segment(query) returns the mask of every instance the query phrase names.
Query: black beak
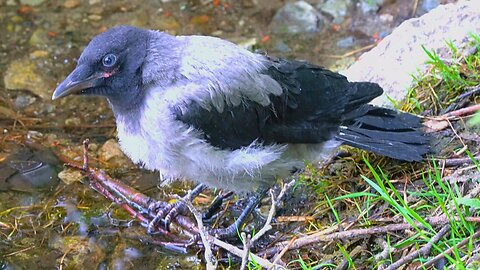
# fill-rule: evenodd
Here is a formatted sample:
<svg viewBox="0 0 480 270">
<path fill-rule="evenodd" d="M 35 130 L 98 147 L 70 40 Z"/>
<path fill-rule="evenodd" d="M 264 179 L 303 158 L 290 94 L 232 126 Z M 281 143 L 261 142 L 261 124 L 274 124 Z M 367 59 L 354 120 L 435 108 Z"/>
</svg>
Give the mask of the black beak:
<svg viewBox="0 0 480 270">
<path fill-rule="evenodd" d="M 89 70 L 82 66 L 77 66 L 73 72 L 56 88 L 52 96 L 52 100 L 55 100 L 59 98 L 64 97 L 68 95 L 75 94 L 87 89 L 99 86 L 103 83 L 103 79 L 105 78 L 105 74 L 102 72 L 96 72 L 92 74 Z"/>
</svg>

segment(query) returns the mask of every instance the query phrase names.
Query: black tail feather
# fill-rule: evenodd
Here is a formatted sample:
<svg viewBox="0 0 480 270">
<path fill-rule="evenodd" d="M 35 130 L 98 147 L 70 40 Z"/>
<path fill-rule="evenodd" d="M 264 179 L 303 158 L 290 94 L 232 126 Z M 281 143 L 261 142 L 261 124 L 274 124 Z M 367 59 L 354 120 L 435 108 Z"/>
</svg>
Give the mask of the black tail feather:
<svg viewBox="0 0 480 270">
<path fill-rule="evenodd" d="M 383 90 L 378 84 L 369 82 L 351 82 L 349 86 L 347 94 L 348 96 L 348 104 L 346 104 L 345 108 L 347 112 L 369 102 L 383 93 Z"/>
<path fill-rule="evenodd" d="M 421 124 L 419 118 L 413 115 L 406 113 L 401 113 L 388 109 L 375 107 L 371 105 L 365 105 L 350 113 L 349 116 L 349 121 L 344 122 L 344 125 L 337 135 L 336 138 L 348 145 L 369 151 L 396 159 L 408 161 L 421 161 L 426 153 L 429 151 L 429 138 L 420 130 Z"/>
</svg>

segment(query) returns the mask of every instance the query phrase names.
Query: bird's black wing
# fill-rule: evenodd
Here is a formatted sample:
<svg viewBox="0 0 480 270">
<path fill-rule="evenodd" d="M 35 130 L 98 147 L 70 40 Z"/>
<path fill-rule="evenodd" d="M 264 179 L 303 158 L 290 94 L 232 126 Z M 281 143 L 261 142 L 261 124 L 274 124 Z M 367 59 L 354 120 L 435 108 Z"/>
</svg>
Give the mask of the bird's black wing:
<svg viewBox="0 0 480 270">
<path fill-rule="evenodd" d="M 330 139 L 336 134 L 345 114 L 360 107 L 382 93 L 382 89 L 375 84 L 365 83 L 361 84 L 349 83 L 344 76 L 305 62 L 282 60 L 275 60 L 272 66 L 264 73 L 277 81 L 282 86 L 283 94 L 276 96 L 270 95 L 271 102 L 267 107 L 253 101 L 245 100 L 239 106 L 227 106 L 221 113 L 214 109 L 208 110 L 194 101 L 189 102 L 187 111 L 174 108 L 177 119 L 192 126 L 201 131 L 206 141 L 213 145 L 222 149 L 236 149 L 247 146 L 256 141 L 266 144 L 281 143 L 320 143 Z"/>
</svg>

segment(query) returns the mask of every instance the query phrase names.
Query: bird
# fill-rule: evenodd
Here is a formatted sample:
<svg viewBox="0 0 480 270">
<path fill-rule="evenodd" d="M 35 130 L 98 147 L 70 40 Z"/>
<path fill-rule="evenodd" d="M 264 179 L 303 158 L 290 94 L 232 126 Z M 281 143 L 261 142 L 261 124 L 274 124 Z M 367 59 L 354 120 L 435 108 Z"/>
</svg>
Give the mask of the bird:
<svg viewBox="0 0 480 270">
<path fill-rule="evenodd" d="M 116 120 L 117 134 L 122 151 L 134 162 L 149 170 L 158 171 L 163 181 L 187 179 L 210 187 L 250 194 L 265 190 L 275 184 L 277 178 L 287 177 L 304 166 L 305 162 L 314 163 L 328 159 L 337 147 L 344 144 L 402 161 L 421 161 L 429 150 L 429 140 L 422 130 L 422 124 L 418 116 L 368 104 L 384 91 L 376 82 L 351 82 L 344 76 L 309 62 L 278 58 L 262 53 L 252 52 L 224 39 L 201 35 L 175 36 L 161 31 L 144 29 L 131 26 L 116 26 L 94 37 L 81 54 L 75 68 L 57 87 L 52 96 L 53 101 L 69 95 L 100 96 L 107 98 Z M 259 199 L 251 201 L 254 207 Z"/>
</svg>

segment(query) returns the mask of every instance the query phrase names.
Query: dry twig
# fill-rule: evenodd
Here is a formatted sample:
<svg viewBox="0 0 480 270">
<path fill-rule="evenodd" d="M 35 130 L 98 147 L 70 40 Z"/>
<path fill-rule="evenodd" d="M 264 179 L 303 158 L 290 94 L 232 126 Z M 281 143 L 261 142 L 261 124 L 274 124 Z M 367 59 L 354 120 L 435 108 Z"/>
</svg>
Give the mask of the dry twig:
<svg viewBox="0 0 480 270">
<path fill-rule="evenodd" d="M 469 157 L 465 157 L 467 158 L 456 158 L 444 159 L 443 161 L 446 167 L 453 167 L 463 165 L 472 163 L 474 161 Z M 478 155 L 473 157 L 475 161 L 480 161 L 480 155 Z"/>
<path fill-rule="evenodd" d="M 226 250 L 235 255 L 240 257 L 244 254 L 242 250 L 237 247 L 223 241 L 217 238 L 213 237 L 213 244 Z M 250 254 L 252 260 L 253 259 L 259 265 L 264 268 L 271 269 L 286 269 L 286 268 L 280 265 L 271 263 L 271 262 L 259 256 L 254 254 Z"/>
<path fill-rule="evenodd" d="M 451 254 L 455 249 L 458 249 L 463 246 L 467 244 L 471 241 L 474 241 L 475 239 L 480 237 L 480 231 L 476 231 L 471 237 L 466 238 L 460 242 L 459 241 L 456 245 L 449 248 L 423 264 L 424 267 L 427 268 L 431 266 L 438 261 L 446 256 Z"/>
<path fill-rule="evenodd" d="M 268 231 L 272 228 L 271 223 L 272 220 L 276 210 L 275 208 L 275 204 L 276 204 L 272 190 L 270 190 L 271 202 L 271 208 L 270 208 L 268 216 L 264 226 L 259 230 L 251 240 L 252 244 L 258 240 L 261 237 Z"/>
<path fill-rule="evenodd" d="M 194 216 L 197 223 L 197 227 L 204 247 L 204 256 L 206 263 L 207 270 L 212 270 L 216 269 L 218 263 L 211 249 L 211 244 L 210 237 L 208 233 L 203 224 L 202 214 L 194 207 L 190 200 L 182 198 L 182 197 L 175 195 L 176 199 L 182 202 L 187 206 L 190 211 Z M 187 198 L 190 196 L 187 194 Z"/>
<path fill-rule="evenodd" d="M 375 241 L 382 249 L 382 251 L 374 256 L 375 262 L 376 262 L 381 264 L 378 266 L 378 270 L 383 270 L 385 267 L 384 263 L 380 263 L 383 261 L 386 260 L 389 256 L 389 254 L 395 251 L 395 248 L 389 246 L 389 244 L 382 238 L 376 238 Z"/>
<path fill-rule="evenodd" d="M 392 264 L 388 267 L 384 269 L 386 270 L 394 270 L 408 263 L 421 256 L 426 256 L 430 253 L 432 246 L 440 240 L 450 229 L 450 225 L 446 225 L 433 237 L 430 240 L 426 245 L 419 249 L 415 252 L 411 253 Z"/>
<path fill-rule="evenodd" d="M 243 241 L 243 253 L 242 260 L 240 268 L 240 270 L 244 270 L 246 268 L 248 261 L 248 257 L 250 253 L 250 248 L 252 243 L 251 240 L 251 236 L 249 233 L 248 235 L 244 232 L 241 233 L 241 234 Z"/>
<path fill-rule="evenodd" d="M 326 234 L 325 231 L 320 232 L 297 239 L 293 244 L 290 244 L 290 250 L 294 249 L 298 249 L 306 245 L 312 244 L 320 242 L 325 242 L 367 237 L 372 235 L 405 230 L 413 228 L 413 224 L 405 223 L 398 224 L 391 224 L 383 226 L 374 227 L 362 229 L 357 229 L 332 233 Z M 450 220 L 444 215 L 425 219 L 426 222 L 433 226 L 449 224 L 452 220 Z M 282 249 L 289 245 L 289 241 L 285 241 L 277 244 L 261 253 L 260 254 L 270 256 L 277 253 Z M 464 219 L 469 222 L 480 222 L 480 217 L 465 217 Z M 420 228 L 424 228 L 423 224 L 416 222 L 414 226 Z"/>
</svg>

